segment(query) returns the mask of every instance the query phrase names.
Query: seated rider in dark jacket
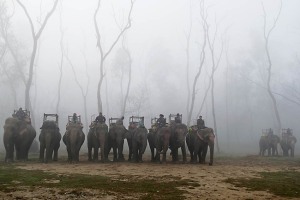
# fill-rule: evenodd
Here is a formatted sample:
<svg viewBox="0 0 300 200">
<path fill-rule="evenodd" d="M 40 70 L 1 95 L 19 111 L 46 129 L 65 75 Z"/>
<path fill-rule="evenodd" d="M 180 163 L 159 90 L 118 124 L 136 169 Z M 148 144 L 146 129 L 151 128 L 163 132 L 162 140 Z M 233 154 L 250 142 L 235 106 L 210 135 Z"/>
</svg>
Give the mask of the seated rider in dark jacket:
<svg viewBox="0 0 300 200">
<path fill-rule="evenodd" d="M 101 111 L 97 117 L 96 116 L 95 122 L 98 123 L 105 123 L 106 119 L 102 114 L 102 113 Z"/>
<path fill-rule="evenodd" d="M 157 119 L 157 123 L 159 127 L 162 127 L 166 125 L 166 119 L 165 119 L 163 114 L 158 115 L 161 116 Z"/>
<path fill-rule="evenodd" d="M 178 112 L 175 118 L 175 123 L 181 123 L 181 117 L 179 113 Z"/>
<path fill-rule="evenodd" d="M 203 119 L 202 120 L 202 116 L 199 116 L 199 119 L 197 119 L 197 126 L 199 130 L 202 129 L 206 128 L 205 127 L 205 123 Z"/>
<path fill-rule="evenodd" d="M 17 114 L 15 114 L 18 119 L 20 120 L 24 120 L 26 116 L 26 114 L 23 110 L 22 108 L 18 108 L 20 109 L 15 113 Z"/>
<path fill-rule="evenodd" d="M 74 123 L 78 123 L 78 117 L 76 113 L 73 113 L 72 122 Z"/>
</svg>

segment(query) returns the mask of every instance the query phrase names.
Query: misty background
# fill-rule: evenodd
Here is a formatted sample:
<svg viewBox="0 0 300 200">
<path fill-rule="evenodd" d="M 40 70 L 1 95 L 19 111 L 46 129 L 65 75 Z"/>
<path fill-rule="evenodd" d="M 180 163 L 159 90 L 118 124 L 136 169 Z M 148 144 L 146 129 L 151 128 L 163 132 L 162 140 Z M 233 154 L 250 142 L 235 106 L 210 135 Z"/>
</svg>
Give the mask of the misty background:
<svg viewBox="0 0 300 200">
<path fill-rule="evenodd" d="M 129 116 L 145 116 L 145 126 L 150 129 L 150 119 L 163 114 L 167 117 L 171 114 L 182 113 L 184 123 L 194 125 L 198 116 L 202 115 L 207 126 L 215 129 L 220 152 L 231 154 L 258 154 L 259 150 L 258 142 L 263 129 L 272 128 L 279 136 L 281 128 L 291 128 L 299 141 L 300 97 L 300 11 L 300 0 L 263 0 L 259 1 L 247 0 L 184 0 L 134 0 L 109 0 L 96 1 L 62 0 L 56 1 L 0 0 L 0 83 L 0 124 L 4 125 L 4 120 L 20 107 L 30 109 L 38 139 L 44 113 L 57 113 L 59 117 L 59 126 L 63 136 L 68 115 L 75 113 L 81 115 L 85 134 L 93 116 L 102 111 L 106 118 L 125 116 L 124 124 L 127 128 Z M 30 60 L 32 59 L 33 39 L 29 21 L 21 5 L 22 3 L 31 19 L 35 33 L 39 31 L 49 12 L 54 8 L 37 40 L 32 72 L 30 72 Z M 0 151 L 5 152 L 3 145 L 3 127 L 0 131 Z M 29 90 L 30 104 L 26 105 L 26 83 Z M 98 43 L 95 20 L 101 36 Z M 298 141 L 294 154 L 299 154 L 300 145 Z M 107 57 L 101 58 L 99 44 Z M 98 86 L 101 76 L 103 80 L 99 91 Z M 60 150 L 65 152 L 65 145 L 61 144 Z M 98 91 L 102 105 L 99 106 Z M 86 151 L 86 142 L 81 153 Z M 193 91 L 193 83 L 198 74 Z M 99 11 L 95 13 L 99 2 Z M 100 70 L 102 62 L 103 74 Z M 28 81 L 32 74 L 32 82 Z M 270 80 L 268 87 L 268 76 Z"/>
</svg>

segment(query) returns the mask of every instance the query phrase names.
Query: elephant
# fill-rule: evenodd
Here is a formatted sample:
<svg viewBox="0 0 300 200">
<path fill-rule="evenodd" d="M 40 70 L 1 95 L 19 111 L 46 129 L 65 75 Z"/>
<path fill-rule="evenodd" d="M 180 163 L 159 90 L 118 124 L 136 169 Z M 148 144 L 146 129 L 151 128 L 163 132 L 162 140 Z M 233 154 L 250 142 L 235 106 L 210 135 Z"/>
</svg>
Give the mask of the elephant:
<svg viewBox="0 0 300 200">
<path fill-rule="evenodd" d="M 294 154 L 295 144 L 297 141 L 296 137 L 292 135 L 291 136 L 285 135 L 284 135 L 280 141 L 280 144 L 283 151 L 283 156 L 289 156 L 289 150 L 290 152 L 290 156 L 293 157 L 294 157 Z"/>
<path fill-rule="evenodd" d="M 198 130 L 197 126 L 193 126 L 189 129 L 189 133 L 187 135 L 186 140 L 188 148 L 190 152 L 191 158 L 191 162 L 195 162 L 197 161 L 197 157 L 199 157 L 199 163 L 204 164 L 205 164 L 206 154 L 209 146 L 210 150 L 210 158 L 209 165 L 213 165 L 214 149 L 214 142 L 215 136 L 212 128 L 207 127 L 203 129 Z"/>
<path fill-rule="evenodd" d="M 9 162 L 14 160 L 14 150 L 16 150 L 16 160 L 20 160 L 24 161 L 28 160 L 28 153 L 31 145 L 33 141 L 36 136 L 36 132 L 34 128 L 28 123 L 24 120 L 20 120 L 14 117 L 10 117 L 5 120 L 4 131 L 3 140 L 6 151 L 5 162 Z"/>
<path fill-rule="evenodd" d="M 178 160 L 178 148 L 181 148 L 183 160 L 183 162 L 186 162 L 186 146 L 185 148 L 186 137 L 188 130 L 186 125 L 182 123 L 177 123 L 172 126 L 172 129 L 170 141 L 170 147 L 172 154 L 172 160 L 173 162 L 177 162 Z"/>
<path fill-rule="evenodd" d="M 42 126 L 41 128 L 41 132 L 39 137 L 40 145 L 40 154 L 39 158 L 41 162 L 49 163 L 47 162 L 50 160 L 57 161 L 58 159 L 58 150 L 60 146 L 61 136 L 59 129 L 57 125 L 56 121 L 51 120 L 48 120 L 44 121 Z M 46 155 L 45 153 L 46 150 Z"/>
<path fill-rule="evenodd" d="M 106 153 L 105 158 L 108 159 L 108 155 L 110 151 L 111 148 L 113 148 L 113 160 L 114 162 L 119 161 L 125 161 L 123 153 L 124 140 L 127 134 L 128 134 L 128 130 L 121 124 L 116 124 L 118 123 L 114 124 L 109 128 L 107 143 L 107 149 Z"/>
<path fill-rule="evenodd" d="M 155 135 L 154 141 L 156 150 L 156 153 L 155 160 L 161 162 L 166 163 L 166 154 L 169 147 L 170 140 L 171 134 L 171 130 L 170 126 L 165 126 L 158 128 L 157 132 Z M 162 162 L 160 159 L 160 154 L 163 154 Z"/>
<path fill-rule="evenodd" d="M 268 156 L 278 156 L 277 144 L 280 142 L 280 138 L 276 135 L 272 134 L 273 135 L 269 135 L 265 136 L 266 135 L 261 136 L 259 143 L 260 151 L 259 155 L 262 156 L 264 156 L 266 149 L 268 152 Z"/>
<path fill-rule="evenodd" d="M 98 161 L 98 151 L 100 147 L 101 153 L 101 162 L 105 162 L 105 152 L 107 147 L 106 147 L 108 131 L 108 126 L 104 123 L 95 123 L 91 125 L 87 136 L 88 154 L 88 160 L 91 161 Z M 92 156 L 92 149 L 94 149 L 94 153 L 92 158 Z"/>
<path fill-rule="evenodd" d="M 147 134 L 148 132 L 146 128 L 144 127 L 138 127 L 133 131 L 132 136 L 132 142 L 133 160 L 135 162 L 143 162 L 142 157 L 146 149 L 147 145 Z"/>
<path fill-rule="evenodd" d="M 68 161 L 71 162 L 79 162 L 79 152 L 82 145 L 85 140 L 85 135 L 82 130 L 82 125 L 78 123 L 71 123 L 67 125 L 66 131 L 63 137 L 63 141 L 67 148 L 68 156 Z"/>
</svg>

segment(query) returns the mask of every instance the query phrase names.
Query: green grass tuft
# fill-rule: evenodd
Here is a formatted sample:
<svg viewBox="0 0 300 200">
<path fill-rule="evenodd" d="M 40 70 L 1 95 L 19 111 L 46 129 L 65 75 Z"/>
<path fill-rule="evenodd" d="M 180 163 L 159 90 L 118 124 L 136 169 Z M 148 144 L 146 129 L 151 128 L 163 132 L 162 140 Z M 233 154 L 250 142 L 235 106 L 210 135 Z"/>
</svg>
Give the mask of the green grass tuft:
<svg viewBox="0 0 300 200">
<path fill-rule="evenodd" d="M 18 190 L 18 186 L 26 186 L 30 188 L 40 187 L 53 188 L 57 188 L 61 191 L 68 189 L 72 189 L 79 192 L 83 189 L 93 189 L 102 191 L 108 194 L 113 193 L 120 195 L 137 195 L 138 193 L 140 199 L 184 199 L 183 193 L 184 194 L 188 192 L 178 188 L 194 188 L 199 186 L 199 184 L 191 180 L 170 176 L 157 179 L 153 178 L 149 179 L 143 179 L 133 176 L 121 176 L 117 178 L 112 178 L 103 176 L 95 175 L 71 174 L 62 175 L 36 170 L 27 170 L 14 168 L 14 165 L 0 165 L 0 191 L 8 193 L 13 191 Z"/>
<path fill-rule="evenodd" d="M 269 192 L 279 196 L 286 197 L 300 197 L 300 172 L 292 171 L 282 171 L 278 172 L 263 172 L 259 173 L 261 176 L 261 178 L 253 178 L 249 179 L 243 178 L 235 178 L 237 179 L 230 178 L 226 180 L 225 181 L 225 182 L 230 183 L 238 187 L 245 187 L 249 190 L 256 191 L 269 191 Z"/>
</svg>

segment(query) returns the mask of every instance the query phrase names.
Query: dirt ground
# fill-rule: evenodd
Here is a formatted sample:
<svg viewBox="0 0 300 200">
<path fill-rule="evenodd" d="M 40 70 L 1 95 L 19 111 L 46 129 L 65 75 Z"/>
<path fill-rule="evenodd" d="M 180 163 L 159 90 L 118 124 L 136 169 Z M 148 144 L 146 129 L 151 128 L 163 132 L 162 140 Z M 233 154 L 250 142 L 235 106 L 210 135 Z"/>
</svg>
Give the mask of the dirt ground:
<svg viewBox="0 0 300 200">
<path fill-rule="evenodd" d="M 148 155 L 145 159 L 146 161 L 142 163 L 131 163 L 127 162 L 117 163 L 93 163 L 87 162 L 86 156 L 80 157 L 81 161 L 77 164 L 70 164 L 62 160 L 57 163 L 44 164 L 36 162 L 24 163 L 18 167 L 29 170 L 43 170 L 48 172 L 52 172 L 60 174 L 70 174 L 74 173 L 94 175 L 102 175 L 110 177 L 118 177 L 121 175 L 137 176 L 141 178 L 156 177 L 158 181 L 162 176 L 169 175 L 182 178 L 191 179 L 197 181 L 201 186 L 193 188 L 184 188 L 188 193 L 185 199 L 264 199 L 285 199 L 282 197 L 276 196 L 266 191 L 249 191 L 245 188 L 239 188 L 224 182 L 225 179 L 230 178 L 244 177 L 246 178 L 259 176 L 257 172 L 263 172 L 284 171 L 289 170 L 300 171 L 300 158 L 291 159 L 283 158 L 272 158 L 253 156 L 252 155 L 240 157 L 216 157 L 213 166 L 186 163 L 186 164 L 181 163 L 175 164 L 169 161 L 165 164 L 151 163 Z M 0 193 L 0 199 L 126 199 L 131 199 L 134 197 L 122 197 L 111 194 L 98 193 L 92 190 L 86 190 L 80 195 L 75 195 L 68 191 L 62 193 L 53 189 L 44 188 L 40 187 L 29 190 L 25 189 L 16 191 L 11 193 Z"/>
</svg>

